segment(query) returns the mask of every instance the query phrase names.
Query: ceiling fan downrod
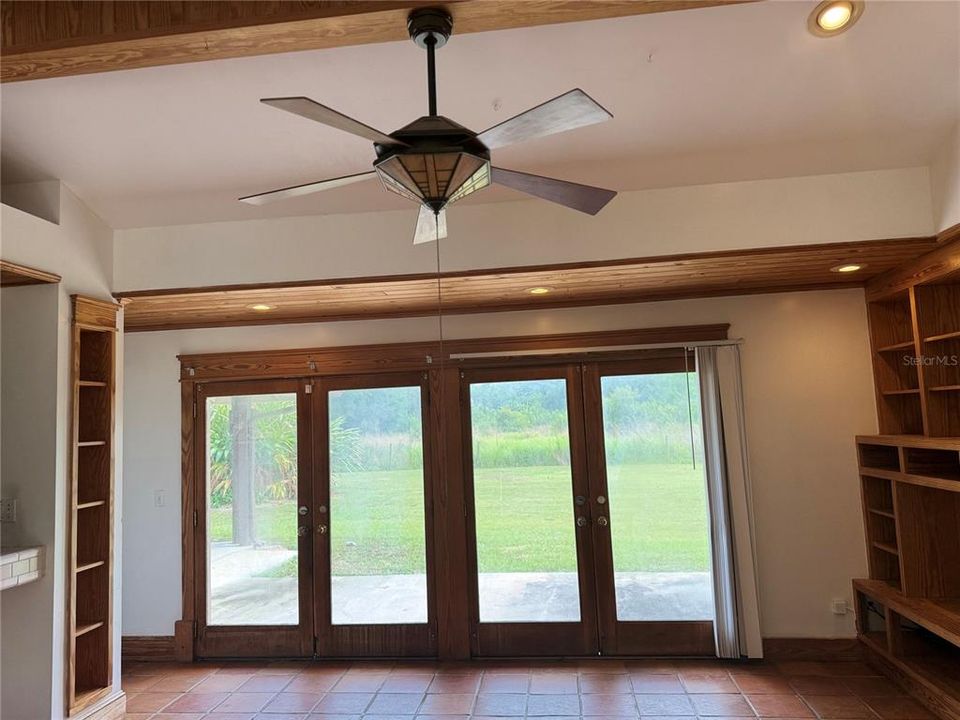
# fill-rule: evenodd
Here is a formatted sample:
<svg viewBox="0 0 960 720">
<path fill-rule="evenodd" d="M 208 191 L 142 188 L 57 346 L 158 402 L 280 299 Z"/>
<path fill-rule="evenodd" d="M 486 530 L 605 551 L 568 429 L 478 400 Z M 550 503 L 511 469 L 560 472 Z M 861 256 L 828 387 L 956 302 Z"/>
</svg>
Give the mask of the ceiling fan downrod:
<svg viewBox="0 0 960 720">
<path fill-rule="evenodd" d="M 444 46 L 452 33 L 453 23 L 452 17 L 445 10 L 436 8 L 427 8 L 413 11 L 408 18 L 408 31 L 415 44 L 427 51 L 428 115 L 437 117 L 436 67 L 435 62 L 435 51 Z"/>
</svg>

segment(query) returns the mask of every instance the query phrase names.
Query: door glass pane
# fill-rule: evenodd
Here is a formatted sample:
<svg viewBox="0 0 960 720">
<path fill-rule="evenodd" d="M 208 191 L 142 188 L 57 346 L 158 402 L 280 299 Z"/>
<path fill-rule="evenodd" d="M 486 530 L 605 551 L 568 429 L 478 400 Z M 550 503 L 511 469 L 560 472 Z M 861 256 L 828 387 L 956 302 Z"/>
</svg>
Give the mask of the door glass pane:
<svg viewBox="0 0 960 720">
<path fill-rule="evenodd" d="M 373 624 L 424 623 L 428 622 L 427 597 L 424 476 L 420 387 L 394 387 L 333 391 L 329 392 L 331 598 L 332 624 Z"/>
<path fill-rule="evenodd" d="M 552 622 L 581 620 L 565 379 L 545 380 L 481 383 L 470 385 L 474 491 L 480 622 Z"/>
<path fill-rule="evenodd" d="M 295 393 L 206 398 L 207 528 L 207 622 L 211 625 L 298 625 L 299 619 L 297 520 L 298 455 L 297 442 L 297 397 Z"/>
<path fill-rule="evenodd" d="M 699 391 L 696 375 L 690 372 L 688 405 L 688 373 L 669 373 L 601 377 L 602 402 L 617 615 L 621 621 L 714 619 L 705 475 L 703 470 Z M 691 408 L 695 449 L 691 449 Z"/>
</svg>

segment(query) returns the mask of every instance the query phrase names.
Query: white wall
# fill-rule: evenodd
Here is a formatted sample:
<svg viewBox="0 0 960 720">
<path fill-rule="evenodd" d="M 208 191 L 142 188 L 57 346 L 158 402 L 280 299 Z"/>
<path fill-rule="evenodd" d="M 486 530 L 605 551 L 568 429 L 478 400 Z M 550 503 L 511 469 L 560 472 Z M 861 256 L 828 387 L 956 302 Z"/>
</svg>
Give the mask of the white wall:
<svg viewBox="0 0 960 720">
<path fill-rule="evenodd" d="M 455 270 L 762 247 L 855 241 L 934 234 L 927 167 L 721 184 L 622 193 L 594 218 L 542 201 L 455 206 L 448 211 L 449 240 L 442 245 L 443 269 Z M 124 230 L 116 232 L 114 289 L 125 290 L 424 272 L 436 270 L 435 245 L 411 246 L 416 213 L 413 205 L 408 211 L 272 219 Z"/>
<path fill-rule="evenodd" d="M 958 122 L 942 144 L 931 165 L 931 190 L 935 227 L 938 232 L 960 223 L 960 122 Z"/>
<path fill-rule="evenodd" d="M 851 598 L 850 579 L 867 573 L 853 436 L 877 431 L 863 293 L 859 289 L 815 292 L 450 317 L 445 320 L 446 337 L 474 337 L 569 332 L 701 323 L 731 322 L 731 337 L 745 337 L 743 352 L 748 432 L 755 492 L 763 631 L 766 636 L 848 637 L 854 634 L 853 616 L 839 618 L 829 612 L 832 598 Z M 436 338 L 436 319 L 414 319 L 136 333 L 126 336 L 125 371 L 128 380 L 125 401 L 126 432 L 124 514 L 129 530 L 124 536 L 123 632 L 127 635 L 170 635 L 180 614 L 180 418 L 177 353 L 314 347 Z M 154 491 L 165 491 L 166 506 L 154 507 Z"/>
<path fill-rule="evenodd" d="M 58 503 L 57 466 L 57 425 L 58 289 L 51 285 L 6 288 L 0 291 L 0 421 L 0 495 L 18 500 L 18 522 L 2 525 L 3 547 L 45 546 L 49 563 L 54 560 L 50 553 L 64 532 L 56 527 L 56 508 Z M 38 582 L 4 591 L 0 603 L 0 623 L 3 629 L 0 657 L 0 714 L 8 720 L 33 720 L 51 716 L 52 665 L 50 651 L 53 647 L 55 586 L 58 577 L 50 566 Z"/>
<path fill-rule="evenodd" d="M 5 204 L 0 205 L 0 256 L 7 260 L 59 274 L 63 280 L 57 287 L 56 342 L 56 374 L 48 380 L 56 389 L 56 471 L 54 500 L 55 536 L 47 552 L 47 568 L 52 580 L 52 618 L 40 607 L 26 608 L 27 616 L 17 619 L 21 623 L 52 627 L 52 645 L 36 644 L 24 650 L 23 661 L 46 663 L 50 667 L 51 683 L 47 690 L 49 715 L 31 715 L 28 720 L 50 717 L 56 720 L 64 716 L 66 646 L 64 637 L 66 588 L 66 546 L 68 482 L 70 474 L 70 428 L 71 316 L 70 295 L 78 293 L 109 300 L 113 270 L 113 232 L 65 186 L 60 188 L 59 224 L 50 223 Z M 114 615 L 115 619 L 114 648 L 120 648 L 120 589 L 122 574 L 119 551 L 122 534 L 121 512 L 115 518 Z M 122 489 L 122 467 L 118 460 L 116 478 L 116 507 L 121 507 Z M 119 693 L 120 653 L 114 652 L 114 688 Z M 16 701 L 18 690 L 9 697 L 4 694 L 1 714 L 6 718 L 7 703 Z M 122 456 L 122 432 L 118 432 L 115 452 L 118 459 Z M 118 343 L 118 365 L 122 366 L 123 340 Z M 122 428 L 122 407 L 118 407 L 117 426 Z M 37 192 L 47 193 L 50 189 L 43 182 Z M 117 393 L 123 392 L 122 375 L 118 379 Z M 2 652 L 8 651 L 5 636 Z M 12 351 L 3 347 L 4 354 Z"/>
</svg>

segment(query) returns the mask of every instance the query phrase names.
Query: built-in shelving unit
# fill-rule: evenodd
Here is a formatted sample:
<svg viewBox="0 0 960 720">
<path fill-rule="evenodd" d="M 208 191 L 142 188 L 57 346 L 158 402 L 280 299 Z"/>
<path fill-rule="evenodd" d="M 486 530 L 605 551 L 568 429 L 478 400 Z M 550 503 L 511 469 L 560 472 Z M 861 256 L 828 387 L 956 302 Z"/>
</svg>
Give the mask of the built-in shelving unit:
<svg viewBox="0 0 960 720">
<path fill-rule="evenodd" d="M 903 272 L 893 271 L 868 283 L 867 302 L 881 433 L 924 435 L 935 437 L 960 437 L 960 238 L 920 258 Z"/>
<path fill-rule="evenodd" d="M 859 638 L 875 656 L 895 671 L 935 711 L 946 718 L 960 718 L 960 438 L 889 436 L 858 436 L 857 445 L 870 578 L 853 580 Z"/>
<path fill-rule="evenodd" d="M 115 350 L 118 307 L 115 303 L 73 296 L 73 452 L 72 465 L 69 599 L 69 662 L 67 700 L 70 715 L 74 715 L 108 694 L 111 690 L 112 674 L 113 493 L 115 400 Z"/>
</svg>

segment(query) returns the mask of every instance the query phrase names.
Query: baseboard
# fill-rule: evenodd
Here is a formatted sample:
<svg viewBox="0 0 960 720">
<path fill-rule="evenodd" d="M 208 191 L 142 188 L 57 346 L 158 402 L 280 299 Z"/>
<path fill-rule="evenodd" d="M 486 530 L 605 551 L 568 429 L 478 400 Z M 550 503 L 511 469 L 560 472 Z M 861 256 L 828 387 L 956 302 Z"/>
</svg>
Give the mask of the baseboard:
<svg viewBox="0 0 960 720">
<path fill-rule="evenodd" d="M 88 711 L 84 714 L 76 716 L 80 720 L 123 720 L 126 715 L 126 693 L 120 692 L 119 694 L 104 701 Z"/>
<path fill-rule="evenodd" d="M 121 660 L 126 661 L 172 661 L 176 660 L 174 636 L 123 636 L 121 640 Z"/>
<path fill-rule="evenodd" d="M 863 660 L 863 648 L 861 643 L 855 638 L 763 638 L 764 659 L 775 661 L 840 661 Z"/>
</svg>

